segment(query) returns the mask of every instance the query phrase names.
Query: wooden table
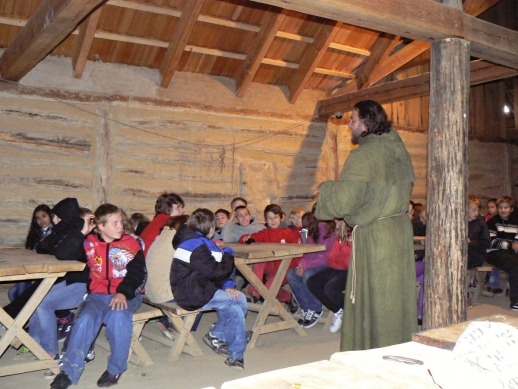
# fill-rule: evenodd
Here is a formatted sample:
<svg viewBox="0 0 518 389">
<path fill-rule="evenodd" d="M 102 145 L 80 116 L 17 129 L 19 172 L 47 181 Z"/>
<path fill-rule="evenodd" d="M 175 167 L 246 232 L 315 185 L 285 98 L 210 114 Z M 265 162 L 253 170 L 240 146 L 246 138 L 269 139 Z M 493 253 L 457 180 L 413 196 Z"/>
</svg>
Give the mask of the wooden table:
<svg viewBox="0 0 518 389">
<path fill-rule="evenodd" d="M 253 327 L 253 335 L 248 346 L 249 349 L 253 348 L 259 336 L 263 334 L 288 329 L 292 329 L 302 337 L 308 336 L 305 332 L 293 317 L 286 309 L 276 298 L 278 292 L 289 268 L 292 258 L 300 257 L 305 253 L 316 252 L 326 250 L 325 245 L 307 244 L 300 244 L 262 243 L 257 242 L 249 245 L 236 243 L 224 245 L 230 247 L 234 250 L 235 264 L 237 268 L 243 275 L 256 289 L 264 299 L 263 304 L 258 307 L 249 307 L 253 310 L 257 309 L 259 312 Z M 269 290 L 248 266 L 255 263 L 274 261 L 282 260 L 282 262 Z M 270 324 L 265 324 L 269 315 L 277 315 L 282 321 Z"/>
<path fill-rule="evenodd" d="M 0 248 L 0 281 L 20 281 L 42 279 L 41 283 L 26 305 L 14 320 L 0 307 L 0 321 L 8 330 L 0 340 L 0 355 L 3 355 L 5 351 L 16 338 L 28 348 L 40 360 L 21 364 L 0 367 L 0 376 L 10 375 L 50 368 L 57 374 L 59 370 L 58 363 L 22 328 L 29 319 L 53 285 L 57 278 L 63 276 L 70 271 L 82 271 L 86 264 L 75 261 L 59 261 L 54 256 L 40 254 L 24 248 Z"/>
</svg>

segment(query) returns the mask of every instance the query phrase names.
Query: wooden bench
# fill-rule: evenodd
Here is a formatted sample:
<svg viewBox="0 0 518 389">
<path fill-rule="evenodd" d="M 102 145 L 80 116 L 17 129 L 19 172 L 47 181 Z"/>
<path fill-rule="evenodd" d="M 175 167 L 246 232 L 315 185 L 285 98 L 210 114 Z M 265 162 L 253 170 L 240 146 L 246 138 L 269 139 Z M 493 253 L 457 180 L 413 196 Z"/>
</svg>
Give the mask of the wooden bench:
<svg viewBox="0 0 518 389">
<path fill-rule="evenodd" d="M 173 325 L 173 331 L 175 335 L 172 341 L 160 336 L 156 337 L 147 333 L 142 335 L 163 344 L 172 347 L 168 357 L 168 361 L 174 361 L 178 360 L 182 352 L 186 353 L 193 356 L 200 356 L 204 353 L 192 335 L 191 330 L 197 315 L 201 312 L 200 310 L 190 311 L 184 310 L 175 303 L 154 303 L 144 296 L 144 304 L 160 309 L 163 314 L 169 318 Z"/>
<path fill-rule="evenodd" d="M 139 366 L 148 366 L 154 364 L 150 356 L 145 350 L 139 340 L 144 327 L 147 321 L 153 318 L 164 316 L 161 310 L 157 308 L 142 304 L 138 311 L 134 313 L 132 319 L 133 327 L 133 331 L 130 349 L 128 357 L 128 361 L 129 361 Z M 96 345 L 109 351 L 110 347 L 107 340 L 98 338 L 96 341 Z"/>
<path fill-rule="evenodd" d="M 493 269 L 493 266 L 488 265 L 484 265 L 467 271 L 467 275 L 466 280 L 469 297 L 471 297 L 471 303 L 474 304 L 477 302 L 480 297 L 482 290 L 485 285 L 485 280 L 487 273 Z M 473 277 L 475 277 L 476 286 L 474 289 L 470 288 L 470 284 Z"/>
</svg>

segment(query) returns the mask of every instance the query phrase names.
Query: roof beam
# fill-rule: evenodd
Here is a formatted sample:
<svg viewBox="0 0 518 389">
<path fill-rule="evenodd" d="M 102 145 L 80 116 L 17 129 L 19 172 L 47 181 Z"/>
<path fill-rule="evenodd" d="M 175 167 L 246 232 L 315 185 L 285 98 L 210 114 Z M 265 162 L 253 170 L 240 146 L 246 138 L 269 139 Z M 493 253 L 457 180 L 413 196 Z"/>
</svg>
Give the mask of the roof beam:
<svg viewBox="0 0 518 389">
<path fill-rule="evenodd" d="M 71 54 L 74 73 L 74 78 L 81 78 L 86 64 L 87 58 L 91 48 L 101 13 L 102 7 L 99 7 L 80 25 L 78 37 L 77 37 Z"/>
<path fill-rule="evenodd" d="M 254 77 L 278 31 L 281 25 L 284 21 L 286 17 L 286 11 L 277 9 L 274 11 L 267 11 L 265 20 L 253 42 L 241 67 L 236 78 L 236 88 L 238 97 L 243 97 Z"/>
<path fill-rule="evenodd" d="M 7 48 L 0 59 L 0 74 L 5 80 L 18 81 L 31 70 L 64 39 L 75 29 L 78 23 L 105 0 L 45 0 Z"/>
<path fill-rule="evenodd" d="M 461 10 L 429 0 L 376 0 L 376 7 L 372 7 L 372 0 L 328 0 L 324 1 L 304 0 L 254 0 L 254 1 L 278 6 L 299 12 L 339 21 L 349 24 L 402 36 L 421 41 L 430 42 L 451 37 L 463 38 L 471 42 L 472 54 L 502 65 L 518 69 L 518 32 L 488 23 L 466 14 Z"/>
<path fill-rule="evenodd" d="M 350 112 L 356 102 L 366 99 L 370 99 L 375 100 L 382 104 L 418 97 L 429 95 L 430 87 L 430 73 L 424 73 L 418 76 L 407 78 L 364 89 L 344 95 L 321 100 L 319 103 L 319 114 L 325 116 L 333 115 L 336 111 L 346 112 Z M 483 61 L 473 61 L 471 64 L 470 81 L 471 86 L 511 77 L 518 75 L 518 70 L 508 68 L 496 65 Z"/>
<path fill-rule="evenodd" d="M 463 4 L 464 13 L 474 16 L 478 16 L 497 3 L 501 0 L 465 0 Z"/>
<path fill-rule="evenodd" d="M 315 37 L 313 42 L 305 51 L 300 63 L 297 72 L 294 77 L 290 79 L 287 86 L 290 92 L 290 102 L 294 104 L 303 91 L 307 83 L 313 74 L 318 64 L 326 52 L 335 36 L 340 30 L 342 23 L 331 21 L 325 21 L 321 26 Z"/>
<path fill-rule="evenodd" d="M 188 39 L 201 12 L 205 0 L 193 0 L 185 2 L 185 7 L 176 25 L 168 48 L 160 66 L 161 85 L 164 89 L 168 87 L 177 68 L 181 57 L 187 44 Z"/>
</svg>

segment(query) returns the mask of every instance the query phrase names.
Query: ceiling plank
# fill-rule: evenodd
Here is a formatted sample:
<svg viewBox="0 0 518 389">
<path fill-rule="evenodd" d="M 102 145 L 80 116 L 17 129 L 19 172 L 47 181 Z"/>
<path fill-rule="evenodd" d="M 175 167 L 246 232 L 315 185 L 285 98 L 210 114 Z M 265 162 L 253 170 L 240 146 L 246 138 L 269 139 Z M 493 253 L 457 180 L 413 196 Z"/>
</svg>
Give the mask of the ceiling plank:
<svg viewBox="0 0 518 389">
<path fill-rule="evenodd" d="M 333 21 L 325 21 L 320 27 L 314 39 L 314 42 L 306 49 L 300 63 L 296 75 L 290 79 L 287 86 L 290 93 L 290 102 L 294 104 L 304 89 L 307 83 L 313 74 L 318 64 L 341 28 L 342 23 Z"/>
<path fill-rule="evenodd" d="M 361 71 L 357 75 L 357 85 L 358 89 L 362 89 L 365 87 L 370 86 L 369 80 L 372 74 L 377 68 L 379 64 L 384 58 L 388 57 L 400 38 L 399 36 L 394 37 L 394 36 L 390 34 L 382 33 L 374 45 L 371 50 L 371 55 L 365 63 Z"/>
<path fill-rule="evenodd" d="M 188 39 L 201 12 L 205 0 L 193 0 L 185 2 L 185 7 L 175 27 L 169 46 L 163 59 L 160 68 L 161 81 L 160 83 L 163 88 L 167 88 L 168 87 L 177 68 L 181 57 L 187 44 Z"/>
<path fill-rule="evenodd" d="M 84 71 L 88 55 L 90 51 L 98 24 L 101 13 L 102 7 L 99 7 L 83 21 L 79 28 L 79 33 L 71 54 L 74 73 L 74 78 L 81 78 Z"/>
<path fill-rule="evenodd" d="M 371 0 L 328 0 L 324 1 L 304 0 L 253 0 L 257 2 L 278 6 L 299 12 L 339 21 L 349 24 L 427 42 L 453 37 L 466 39 L 471 42 L 472 55 L 489 60 L 493 62 L 518 69 L 518 32 L 488 23 L 466 14 L 461 10 L 429 0 L 377 0 L 374 8 Z"/>
<path fill-rule="evenodd" d="M 463 4 L 464 13 L 474 16 L 478 16 L 497 3 L 501 0 L 465 0 Z"/>
<path fill-rule="evenodd" d="M 238 97 L 243 97 L 245 93 L 252 81 L 264 58 L 280 27 L 286 18 L 286 11 L 276 9 L 267 12 L 265 20 L 249 50 L 245 60 L 242 65 L 236 77 L 236 93 Z"/>
<path fill-rule="evenodd" d="M 5 80 L 18 81 L 30 71 L 66 37 L 75 29 L 78 23 L 105 0 L 45 0 L 7 48 L 0 59 L 0 74 Z"/>
<path fill-rule="evenodd" d="M 371 99 L 377 101 L 381 104 L 429 95 L 430 83 L 430 73 L 423 73 L 421 75 L 387 83 L 381 85 L 363 89 L 352 93 L 322 100 L 319 103 L 319 114 L 325 116 L 333 115 L 336 111 L 346 112 L 350 112 L 355 104 L 359 101 L 366 99 Z M 471 86 L 511 77 L 518 75 L 518 70 L 496 65 L 483 61 L 474 61 L 471 63 L 470 82 Z"/>
</svg>

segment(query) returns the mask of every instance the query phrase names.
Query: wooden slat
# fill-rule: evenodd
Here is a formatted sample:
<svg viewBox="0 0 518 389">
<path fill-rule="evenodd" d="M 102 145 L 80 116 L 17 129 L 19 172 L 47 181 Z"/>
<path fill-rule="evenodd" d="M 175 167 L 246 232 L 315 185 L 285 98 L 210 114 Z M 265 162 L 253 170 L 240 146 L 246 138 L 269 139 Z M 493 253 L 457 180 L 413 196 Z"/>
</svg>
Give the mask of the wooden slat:
<svg viewBox="0 0 518 389">
<path fill-rule="evenodd" d="M 366 61 L 361 71 L 357 75 L 357 83 L 358 89 L 362 89 L 371 85 L 374 83 L 370 79 L 373 72 L 378 68 L 381 61 L 388 57 L 400 38 L 399 36 L 394 36 L 390 34 L 381 34 L 371 50 L 371 56 Z"/>
<path fill-rule="evenodd" d="M 79 34 L 77 38 L 71 55 L 75 78 L 81 78 L 86 64 L 87 58 L 91 48 L 101 13 L 102 6 L 94 10 L 79 27 Z"/>
<path fill-rule="evenodd" d="M 429 73 L 425 73 L 418 76 L 387 83 L 381 85 L 368 88 L 344 95 L 333 97 L 320 101 L 319 106 L 319 113 L 325 116 L 333 115 L 336 111 L 349 112 L 356 102 L 366 99 L 372 99 L 377 101 L 381 104 L 385 104 L 391 102 L 404 100 L 416 97 L 424 96 L 429 94 L 429 82 L 430 78 Z M 512 77 L 518 74 L 518 70 L 490 64 L 483 61 L 474 61 L 471 66 L 471 73 L 470 84 L 475 85 L 491 81 Z"/>
<path fill-rule="evenodd" d="M 277 6 L 308 14 L 343 22 L 348 24 L 403 36 L 413 39 L 427 42 L 452 37 L 458 37 L 463 38 L 471 42 L 471 53 L 476 56 L 506 66 L 518 68 L 518 32 L 488 23 L 466 14 L 461 10 L 429 0 L 379 0 L 373 8 L 371 0 L 328 0 L 324 1 L 304 0 L 253 0 L 258 2 Z"/>
<path fill-rule="evenodd" d="M 497 3 L 501 0 L 465 0 L 463 4 L 464 13 L 474 16 L 478 16 Z"/>
<path fill-rule="evenodd" d="M 73 31 L 79 22 L 95 8 L 106 0 L 44 0 L 29 21 L 7 48 L 0 59 L 0 73 L 2 78 L 13 81 L 18 81 L 32 69 L 40 61 L 48 54 L 67 36 Z"/>
<path fill-rule="evenodd" d="M 299 66 L 299 68 L 295 76 L 289 81 L 288 86 L 290 93 L 290 102 L 295 103 L 307 84 L 318 64 L 341 28 L 342 24 L 334 21 L 327 21 L 321 25 L 321 26 L 315 37 L 314 42 L 306 49 Z"/>
<path fill-rule="evenodd" d="M 185 2 L 185 7 L 180 18 L 177 23 L 168 48 L 160 67 L 161 83 L 162 87 L 167 88 L 169 85 L 187 44 L 188 39 L 201 12 L 205 0 L 193 0 Z"/>
<path fill-rule="evenodd" d="M 238 97 L 243 97 L 254 77 L 281 25 L 284 21 L 287 13 L 277 8 L 276 10 L 267 12 L 267 16 L 256 37 L 240 69 L 236 78 L 236 88 Z"/>
</svg>

